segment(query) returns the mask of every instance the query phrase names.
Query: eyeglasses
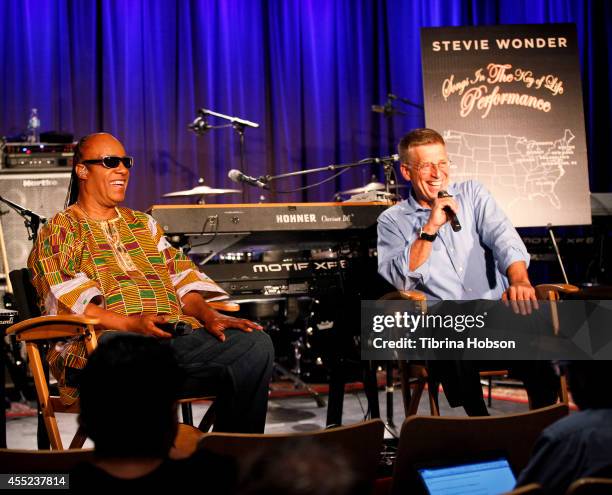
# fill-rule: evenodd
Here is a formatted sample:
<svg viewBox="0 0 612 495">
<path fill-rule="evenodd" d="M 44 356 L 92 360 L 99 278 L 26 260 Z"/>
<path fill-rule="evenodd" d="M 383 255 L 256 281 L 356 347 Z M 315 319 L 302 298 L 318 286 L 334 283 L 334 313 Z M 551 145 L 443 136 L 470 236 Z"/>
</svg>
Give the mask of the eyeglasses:
<svg viewBox="0 0 612 495">
<path fill-rule="evenodd" d="M 437 163 L 429 162 L 425 162 L 413 165 L 416 170 L 421 173 L 426 174 L 431 173 L 434 167 L 438 170 L 447 171 L 451 164 L 451 161 L 447 159 L 441 160 Z"/>
<path fill-rule="evenodd" d="M 132 168 L 134 159 L 130 156 L 103 156 L 103 157 L 96 159 L 83 160 L 81 163 L 88 165 L 99 164 L 101 163 L 105 168 L 110 169 L 118 168 L 121 163 L 128 169 Z"/>
</svg>

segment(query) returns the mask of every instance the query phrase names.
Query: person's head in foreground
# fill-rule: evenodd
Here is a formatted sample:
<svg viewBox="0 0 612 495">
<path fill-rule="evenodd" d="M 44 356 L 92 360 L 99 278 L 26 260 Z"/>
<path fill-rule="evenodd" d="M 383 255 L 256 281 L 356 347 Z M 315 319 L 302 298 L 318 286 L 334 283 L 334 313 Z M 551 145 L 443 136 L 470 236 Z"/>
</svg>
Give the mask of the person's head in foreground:
<svg viewBox="0 0 612 495">
<path fill-rule="evenodd" d="M 612 409 L 612 393 L 607 392 L 610 388 L 610 380 L 612 376 L 612 361 L 571 361 L 563 366 L 567 369 L 568 385 L 574 402 L 580 410 L 593 409 Z"/>
<path fill-rule="evenodd" d="M 343 450 L 322 444 L 313 439 L 292 439 L 270 448 L 264 448 L 243 459 L 237 492 L 243 495 L 356 495 L 371 493 L 371 488 L 361 478 Z"/>
<path fill-rule="evenodd" d="M 178 424 L 176 402 L 181 376 L 181 372 L 170 347 L 162 344 L 157 339 L 133 334 L 120 334 L 106 337 L 90 357 L 81 375 L 80 382 L 80 423 L 94 443 L 97 457 L 125 457 L 166 458 L 176 435 Z"/>
</svg>

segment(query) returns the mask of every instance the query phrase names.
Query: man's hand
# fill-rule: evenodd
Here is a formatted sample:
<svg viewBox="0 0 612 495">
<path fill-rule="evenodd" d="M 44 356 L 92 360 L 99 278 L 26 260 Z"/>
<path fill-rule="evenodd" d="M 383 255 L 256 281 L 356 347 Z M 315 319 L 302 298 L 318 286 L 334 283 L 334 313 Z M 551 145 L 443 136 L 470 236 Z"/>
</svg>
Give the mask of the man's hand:
<svg viewBox="0 0 612 495">
<path fill-rule="evenodd" d="M 131 332 L 163 338 L 171 338 L 172 335 L 155 326 L 158 324 L 165 323 L 169 320 L 168 316 L 145 315 L 139 316 L 138 315 L 126 316 L 106 309 L 98 305 L 101 301 L 97 301 L 97 303 L 91 302 L 86 306 L 84 313 L 85 315 L 94 317 L 99 319 L 100 323 L 96 327 L 96 329 L 111 329 L 120 331 Z"/>
<path fill-rule="evenodd" d="M 526 264 L 522 261 L 517 261 L 508 267 L 507 272 L 510 284 L 509 288 L 502 294 L 502 300 L 511 305 L 514 313 L 524 315 L 531 314 L 532 309 L 539 309 L 539 307 L 535 291 L 528 278 Z"/>
<path fill-rule="evenodd" d="M 263 327 L 249 320 L 228 316 L 213 310 L 206 317 L 203 322 L 207 331 L 216 337 L 221 341 L 225 341 L 224 330 L 234 328 L 239 329 L 245 332 L 251 332 L 255 330 L 263 331 Z"/>
<path fill-rule="evenodd" d="M 436 198 L 433 203 L 429 219 L 423 230 L 427 233 L 434 234 L 449 220 L 444 208 L 449 207 L 456 215 L 459 211 L 459 205 L 453 197 L 445 197 L 443 198 Z M 435 230 L 434 232 L 430 232 L 430 230 Z"/>
<path fill-rule="evenodd" d="M 142 315 L 144 316 L 128 316 L 127 331 L 128 331 L 160 338 L 172 338 L 171 334 L 164 331 L 155 325 L 165 323 L 169 320 L 167 316 Z"/>
<path fill-rule="evenodd" d="M 183 304 L 183 312 L 187 315 L 197 318 L 204 326 L 207 331 L 216 337 L 221 341 L 225 341 L 224 330 L 234 328 L 239 329 L 245 332 L 251 332 L 254 330 L 263 330 L 263 327 L 249 320 L 228 316 L 221 313 L 211 308 L 197 292 L 191 292 L 183 296 L 182 300 Z"/>
<path fill-rule="evenodd" d="M 459 207 L 454 198 L 450 197 L 436 198 L 432 206 L 430 216 L 427 222 L 422 228 L 425 233 L 431 235 L 437 234 L 439 230 L 448 220 L 444 207 L 449 207 L 453 212 L 458 213 Z M 409 270 L 414 271 L 424 263 L 430 256 L 432 248 L 432 243 L 421 239 L 417 238 L 410 249 Z"/>
</svg>

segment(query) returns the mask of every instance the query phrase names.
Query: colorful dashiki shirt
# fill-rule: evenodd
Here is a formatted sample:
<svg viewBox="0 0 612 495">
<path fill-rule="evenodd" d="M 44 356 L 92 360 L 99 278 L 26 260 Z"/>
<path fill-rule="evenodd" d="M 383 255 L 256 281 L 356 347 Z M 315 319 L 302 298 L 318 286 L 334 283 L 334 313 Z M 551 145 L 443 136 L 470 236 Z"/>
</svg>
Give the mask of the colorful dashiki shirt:
<svg viewBox="0 0 612 495">
<path fill-rule="evenodd" d="M 171 246 L 158 223 L 150 215 L 122 207 L 116 208 L 117 216 L 109 221 L 92 220 L 78 206 L 74 205 L 55 216 L 42 228 L 27 263 L 39 297 L 43 314 L 83 314 L 88 303 L 95 301 L 111 311 L 125 315 L 169 315 L 171 321 L 184 321 L 197 328 L 202 326 L 195 318 L 182 314 L 181 298 L 189 292 L 197 291 L 208 301 L 227 299 L 227 293 L 200 271 L 186 255 Z M 79 393 L 66 375 L 66 368 L 81 369 L 86 361 L 85 344 L 77 338 L 57 345 L 47 354 L 51 370 L 59 383 L 61 400 L 67 404 L 73 403 Z"/>
</svg>

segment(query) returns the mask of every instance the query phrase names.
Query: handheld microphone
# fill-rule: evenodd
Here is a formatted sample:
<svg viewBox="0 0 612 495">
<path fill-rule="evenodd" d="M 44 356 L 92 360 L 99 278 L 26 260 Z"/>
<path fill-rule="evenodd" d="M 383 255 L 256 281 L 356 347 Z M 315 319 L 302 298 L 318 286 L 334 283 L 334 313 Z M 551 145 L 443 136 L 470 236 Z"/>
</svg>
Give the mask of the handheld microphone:
<svg viewBox="0 0 612 495">
<path fill-rule="evenodd" d="M 192 123 L 188 125 L 188 129 L 196 134 L 201 135 L 212 128 L 202 116 L 198 116 Z"/>
<path fill-rule="evenodd" d="M 199 114 L 204 115 L 208 115 L 218 117 L 229 121 L 233 124 L 237 124 L 243 126 L 255 128 L 259 128 L 259 124 L 254 122 L 239 118 L 227 115 L 204 108 L 200 108 L 198 111 Z"/>
<path fill-rule="evenodd" d="M 443 209 L 449 219 L 453 232 L 459 232 L 462 228 L 462 227 L 455 213 L 449 206 L 445 206 Z M 440 190 L 438 193 L 438 198 L 453 197 L 448 192 L 444 190 Z"/>
<path fill-rule="evenodd" d="M 237 169 L 233 169 L 228 172 L 228 178 L 235 182 L 240 182 L 248 184 L 257 187 L 265 189 L 269 189 L 269 185 L 256 178 L 247 175 Z"/>
<path fill-rule="evenodd" d="M 193 328 L 189 323 L 180 321 L 175 322 L 157 323 L 156 326 L 170 334 L 174 337 L 178 337 L 186 335 L 193 333 Z"/>
</svg>

